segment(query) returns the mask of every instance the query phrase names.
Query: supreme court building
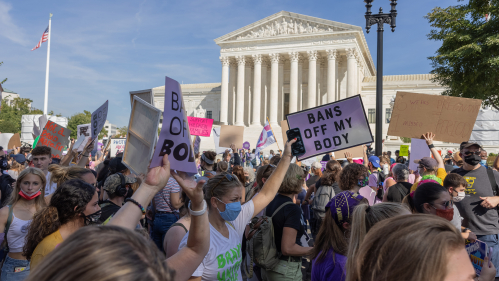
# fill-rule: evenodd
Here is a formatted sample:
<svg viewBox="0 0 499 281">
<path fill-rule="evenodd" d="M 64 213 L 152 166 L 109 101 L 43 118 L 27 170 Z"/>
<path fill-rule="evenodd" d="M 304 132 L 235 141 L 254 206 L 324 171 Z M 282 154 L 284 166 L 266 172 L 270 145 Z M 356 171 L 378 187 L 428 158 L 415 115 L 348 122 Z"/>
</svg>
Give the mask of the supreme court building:
<svg viewBox="0 0 499 281">
<path fill-rule="evenodd" d="M 289 12 L 282 11 L 215 39 L 215 43 L 220 46 L 220 59 L 222 66 L 221 83 L 189 84 L 181 84 L 187 114 L 193 116 L 211 118 L 218 124 L 245 126 L 244 140 L 249 141 L 253 149 L 268 117 L 278 141 L 282 147 L 282 138 L 280 122 L 285 119 L 286 114 L 336 101 L 350 96 L 361 95 L 373 135 L 375 131 L 375 115 L 376 67 L 374 63 L 361 27 Z M 388 76 L 383 77 L 384 84 L 383 111 L 383 128 L 385 144 L 393 143 L 394 147 L 401 145 L 398 138 L 386 137 L 391 113 L 390 103 L 397 91 L 402 91 L 432 94 L 440 94 L 444 89 L 439 85 L 431 82 L 431 74 L 415 74 Z M 160 109 L 164 108 L 164 86 L 130 93 L 149 96 L 150 102 Z M 211 138 L 202 138 L 201 149 L 214 149 L 214 144 Z M 265 150 L 278 149 L 275 144 Z"/>
</svg>

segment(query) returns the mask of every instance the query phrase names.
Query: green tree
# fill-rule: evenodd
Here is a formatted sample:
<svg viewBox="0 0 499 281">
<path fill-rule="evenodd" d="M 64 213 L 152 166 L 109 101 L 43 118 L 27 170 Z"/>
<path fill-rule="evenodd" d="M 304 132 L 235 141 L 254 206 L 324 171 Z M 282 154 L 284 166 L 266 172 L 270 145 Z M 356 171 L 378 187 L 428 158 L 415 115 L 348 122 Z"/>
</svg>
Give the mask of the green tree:
<svg viewBox="0 0 499 281">
<path fill-rule="evenodd" d="M 126 137 L 128 131 L 128 127 L 126 126 L 122 126 L 124 127 L 118 127 L 117 130 L 117 136 L 122 137 L 122 138 Z"/>
<path fill-rule="evenodd" d="M 411 143 L 411 138 L 404 137 L 400 137 L 401 140 L 405 143 Z"/>
<path fill-rule="evenodd" d="M 68 127 L 71 131 L 71 135 L 70 136 L 75 139 L 77 138 L 77 126 L 79 125 L 86 124 L 90 124 L 91 122 L 91 117 L 92 113 L 88 111 L 84 110 L 84 112 L 75 114 L 68 118 Z M 103 128 L 99 134 L 98 138 L 101 139 L 107 135 L 107 131 Z"/>
<path fill-rule="evenodd" d="M 457 0 L 464 4 L 441 8 L 436 6 L 426 17 L 433 28 L 428 35 L 429 40 L 442 41 L 442 45 L 437 51 L 435 55 L 429 58 L 432 62 L 433 69 L 430 73 L 435 74 L 434 81 L 448 88 L 443 94 L 451 96 L 482 99 L 485 105 L 489 105 L 499 109 L 499 95 L 497 95 L 497 89 L 499 85 L 499 0 L 469 0 L 468 4 L 461 0 Z M 490 20 L 486 20 L 485 15 L 490 15 Z"/>
<path fill-rule="evenodd" d="M 5 133 L 21 133 L 21 123 L 22 115 L 39 114 L 43 114 L 42 110 L 35 109 L 30 107 L 30 105 L 33 101 L 27 98 L 20 98 L 18 97 L 13 99 L 9 105 L 6 100 L 2 100 L 1 104 L 0 115 L 0 132 Z"/>
</svg>

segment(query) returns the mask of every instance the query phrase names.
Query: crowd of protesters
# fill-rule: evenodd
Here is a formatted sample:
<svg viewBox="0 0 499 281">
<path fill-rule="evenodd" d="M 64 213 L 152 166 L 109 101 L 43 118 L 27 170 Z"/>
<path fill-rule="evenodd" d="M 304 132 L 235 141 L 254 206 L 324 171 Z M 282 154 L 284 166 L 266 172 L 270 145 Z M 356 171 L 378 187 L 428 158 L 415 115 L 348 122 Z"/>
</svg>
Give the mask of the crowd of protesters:
<svg viewBox="0 0 499 281">
<path fill-rule="evenodd" d="M 442 157 L 433 144 L 434 133 L 423 134 L 432 156 L 419 159 L 406 159 L 395 150 L 395 160 L 390 151 L 377 156 L 368 146 L 364 146 L 362 159 L 353 159 L 349 153 L 337 160 L 331 152 L 323 157 L 324 167 L 319 161 L 307 166 L 292 156 L 290 147 L 295 140 L 288 141 L 283 151 L 271 151 L 269 155 L 257 155 L 254 150 L 237 150 L 234 145 L 220 157 L 214 151 L 205 151 L 195 156 L 199 172 L 193 177 L 172 170 L 166 154 L 160 167 L 150 169 L 146 175 L 134 175 L 122 162 L 122 154 L 111 156 L 103 146 L 98 156 L 90 156 L 95 147 L 91 141 L 79 154 L 71 145 L 62 159 L 53 159 L 51 148 L 43 146 L 14 148 L 5 153 L 0 147 L 0 203 L 1 280 L 294 280 L 495 280 L 499 266 L 499 174 L 496 170 L 499 162 L 487 163 L 487 153 L 477 143 L 462 143 L 458 152 L 449 151 Z M 484 259 L 480 277 L 476 275 L 464 244 L 478 240 L 486 243 L 490 254 Z M 410 170 L 409 163 L 417 164 L 417 171 Z"/>
</svg>

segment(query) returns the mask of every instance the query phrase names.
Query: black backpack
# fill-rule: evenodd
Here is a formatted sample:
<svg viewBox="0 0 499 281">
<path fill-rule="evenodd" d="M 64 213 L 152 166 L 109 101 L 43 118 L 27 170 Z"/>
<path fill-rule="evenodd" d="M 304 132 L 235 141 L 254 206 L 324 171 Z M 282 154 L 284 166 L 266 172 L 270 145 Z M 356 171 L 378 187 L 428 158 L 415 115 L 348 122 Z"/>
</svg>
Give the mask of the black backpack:
<svg viewBox="0 0 499 281">
<path fill-rule="evenodd" d="M 314 199 L 311 208 L 313 211 L 314 217 L 317 219 L 323 219 L 325 215 L 326 210 L 326 206 L 335 195 L 334 186 L 329 186 L 323 185 L 319 187 L 315 193 Z M 338 183 L 333 183 L 333 185 L 337 184 Z"/>
<path fill-rule="evenodd" d="M 1 194 L 0 203 L 0 208 L 5 206 L 5 202 L 9 199 L 13 189 L 12 184 L 16 181 L 8 174 L 2 174 L 0 177 L 0 190 Z"/>
</svg>

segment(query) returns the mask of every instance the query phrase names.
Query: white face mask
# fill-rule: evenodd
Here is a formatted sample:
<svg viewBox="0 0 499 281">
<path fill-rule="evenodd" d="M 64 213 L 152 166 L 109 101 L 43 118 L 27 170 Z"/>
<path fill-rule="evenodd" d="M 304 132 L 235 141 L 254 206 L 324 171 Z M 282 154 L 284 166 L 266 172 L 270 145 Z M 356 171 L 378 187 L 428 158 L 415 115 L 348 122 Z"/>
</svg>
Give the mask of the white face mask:
<svg viewBox="0 0 499 281">
<path fill-rule="evenodd" d="M 462 201 L 465 197 L 465 192 L 458 192 L 458 195 L 454 197 L 453 198 L 453 202 L 458 202 Z"/>
</svg>

